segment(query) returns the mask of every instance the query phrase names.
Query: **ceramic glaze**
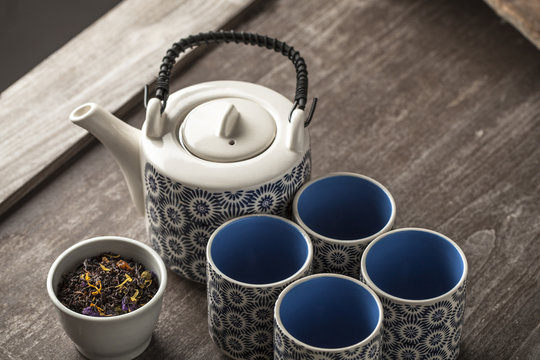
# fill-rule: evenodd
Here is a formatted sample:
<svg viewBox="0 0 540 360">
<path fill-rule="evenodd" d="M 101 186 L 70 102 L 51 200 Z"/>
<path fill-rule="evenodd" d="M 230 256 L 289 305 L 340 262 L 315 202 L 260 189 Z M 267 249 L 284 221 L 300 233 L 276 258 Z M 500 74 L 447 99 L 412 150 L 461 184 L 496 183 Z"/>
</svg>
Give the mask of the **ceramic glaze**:
<svg viewBox="0 0 540 360">
<path fill-rule="evenodd" d="M 383 185 L 368 177 L 358 174 L 342 172 L 343 173 L 333 173 L 306 183 L 296 194 L 293 205 L 293 213 L 294 219 L 311 237 L 314 248 L 314 262 L 313 269 L 314 273 L 321 273 L 328 272 L 341 274 L 357 278 L 360 271 L 360 262 L 363 251 L 370 242 L 379 235 L 391 229 L 395 218 L 395 205 L 392 195 Z"/>
<path fill-rule="evenodd" d="M 381 359 L 381 341 L 382 335 L 378 334 L 363 346 L 343 350 L 339 352 L 332 352 L 307 348 L 302 347 L 285 335 L 281 328 L 274 324 L 274 360 L 302 359 L 312 359 L 335 360 L 377 360 Z"/>
<path fill-rule="evenodd" d="M 432 231 L 423 229 L 408 228 L 395 230 L 381 236 L 372 242 L 366 249 L 362 259 L 362 267 L 361 280 L 367 283 L 380 297 L 384 310 L 383 351 L 383 359 L 458 359 L 465 301 L 467 264 L 464 254 L 456 244 L 445 236 Z"/>
<path fill-rule="evenodd" d="M 274 354 L 276 360 L 295 359 L 332 359 L 336 360 L 351 359 L 379 359 L 381 351 L 381 333 L 383 317 L 382 306 L 375 293 L 357 280 L 342 275 L 332 274 L 318 274 L 301 279 L 292 284 L 284 290 L 276 302 L 274 319 Z"/>
<path fill-rule="evenodd" d="M 218 191 L 213 192 L 184 185 L 160 173 L 150 164 L 146 164 L 144 177 L 147 229 L 152 247 L 160 254 L 170 269 L 176 273 L 194 281 L 204 283 L 206 279 L 206 246 L 211 234 L 223 223 L 233 218 L 250 214 L 272 214 L 287 217 L 290 213 L 290 206 L 295 192 L 310 176 L 312 170 L 309 151 L 299 163 L 278 179 L 253 188 Z"/>
<path fill-rule="evenodd" d="M 273 351 L 273 311 L 275 302 L 282 290 L 295 280 L 311 273 L 312 248 L 308 235 L 295 224 L 288 220 L 274 216 L 255 215 L 243 217 L 229 221 L 216 230 L 208 244 L 207 250 L 208 278 L 207 284 L 208 306 L 208 322 L 210 334 L 213 341 L 227 356 L 237 359 L 271 359 Z"/>
</svg>

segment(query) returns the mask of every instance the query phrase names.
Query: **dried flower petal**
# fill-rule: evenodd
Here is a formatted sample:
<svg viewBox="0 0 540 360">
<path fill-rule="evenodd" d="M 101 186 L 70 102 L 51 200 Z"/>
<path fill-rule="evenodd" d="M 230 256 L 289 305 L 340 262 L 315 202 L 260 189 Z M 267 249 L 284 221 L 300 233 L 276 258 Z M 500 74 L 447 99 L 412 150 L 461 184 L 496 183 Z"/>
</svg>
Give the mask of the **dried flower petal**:
<svg viewBox="0 0 540 360">
<path fill-rule="evenodd" d="M 133 296 L 131 296 L 130 300 L 133 302 L 137 302 L 137 298 L 139 294 L 139 291 L 137 290 L 135 290 L 135 292 Z"/>
<path fill-rule="evenodd" d="M 105 271 L 110 272 L 108 271 L 112 270 L 106 267 L 102 264 L 101 263 L 99 264 L 101 268 Z"/>
<path fill-rule="evenodd" d="M 100 317 L 100 314 L 91 306 L 87 306 L 89 307 L 85 307 L 82 311 L 82 314 L 91 316 L 96 317 Z"/>
<path fill-rule="evenodd" d="M 122 260 L 118 260 L 120 261 L 117 261 L 116 265 L 118 268 L 126 270 L 131 271 L 133 270 L 126 261 Z"/>
<path fill-rule="evenodd" d="M 100 293 L 101 292 L 102 284 L 101 286 L 101 281 L 99 280 L 98 279 L 97 284 L 99 286 L 96 286 L 89 284 L 88 285 L 96 289 L 95 291 L 91 292 L 92 295 L 96 295 Z"/>
<path fill-rule="evenodd" d="M 126 279 L 120 284 L 116 286 L 116 288 L 120 288 L 124 286 L 128 281 L 131 282 L 132 282 L 132 278 L 127 274 L 125 274 Z"/>
<path fill-rule="evenodd" d="M 146 270 L 141 273 L 140 277 L 145 280 L 150 280 L 152 279 L 152 275 L 150 271 Z"/>
<path fill-rule="evenodd" d="M 130 312 L 136 309 L 136 305 L 134 304 L 129 303 L 129 299 L 128 297 L 124 297 L 122 300 L 122 310 L 125 311 Z"/>
<path fill-rule="evenodd" d="M 140 286 L 140 288 L 145 288 L 151 285 L 152 283 L 152 274 L 150 271 L 146 270 L 142 273 L 141 272 L 140 278 L 144 280 L 144 282 L 138 286 Z"/>
</svg>

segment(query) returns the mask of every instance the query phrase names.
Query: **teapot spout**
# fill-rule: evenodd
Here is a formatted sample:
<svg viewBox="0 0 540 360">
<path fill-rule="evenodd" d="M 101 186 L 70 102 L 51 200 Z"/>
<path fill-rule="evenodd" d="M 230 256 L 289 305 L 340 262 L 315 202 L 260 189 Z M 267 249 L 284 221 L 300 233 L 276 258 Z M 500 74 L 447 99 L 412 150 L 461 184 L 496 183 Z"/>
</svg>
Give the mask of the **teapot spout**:
<svg viewBox="0 0 540 360">
<path fill-rule="evenodd" d="M 70 120 L 75 124 L 87 130 L 99 140 L 112 153 L 119 165 L 123 173 L 127 183 L 132 200 L 140 214 L 144 214 L 144 196 L 140 160 L 140 130 L 137 129 L 127 124 L 96 104 L 92 103 L 87 103 L 76 108 L 70 115 Z"/>
</svg>

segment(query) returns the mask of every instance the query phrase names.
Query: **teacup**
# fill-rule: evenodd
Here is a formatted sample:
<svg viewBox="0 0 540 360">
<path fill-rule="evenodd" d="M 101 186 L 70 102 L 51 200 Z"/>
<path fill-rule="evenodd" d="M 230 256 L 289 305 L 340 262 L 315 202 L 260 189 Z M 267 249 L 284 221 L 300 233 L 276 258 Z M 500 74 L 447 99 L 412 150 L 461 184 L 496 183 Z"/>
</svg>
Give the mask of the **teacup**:
<svg viewBox="0 0 540 360">
<path fill-rule="evenodd" d="M 310 236 L 313 242 L 314 251 L 313 268 L 313 273 L 336 273 L 350 276 L 356 278 L 360 270 L 360 261 L 362 253 L 369 242 L 392 227 L 395 219 L 395 202 L 389 191 L 378 182 L 366 176 L 352 173 L 341 172 L 330 174 L 307 183 L 300 188 L 293 201 L 293 218 Z"/>
<path fill-rule="evenodd" d="M 231 220 L 218 227 L 210 238 L 207 247 L 207 272 L 208 318 L 209 330 L 212 340 L 227 356 L 238 359 L 271 359 L 273 352 L 273 310 L 276 299 L 282 290 L 292 282 L 311 273 L 312 246 L 308 235 L 297 225 L 290 220 L 270 215 L 250 215 Z"/>
<path fill-rule="evenodd" d="M 47 291 L 52 302 L 58 311 L 60 321 L 66 333 L 74 343 L 79 352 L 89 359 L 131 359 L 136 357 L 144 351 L 148 346 L 161 309 L 162 302 L 167 280 L 167 274 L 165 264 L 156 252 L 146 245 L 138 241 L 126 238 L 113 236 L 103 236 L 94 238 L 77 243 L 66 250 L 55 260 L 50 269 L 47 279 Z M 148 303 L 130 313 L 111 317 L 94 317 L 78 313 L 64 306 L 58 299 L 56 295 L 64 274 L 74 270 L 87 258 L 99 255 L 106 252 L 118 253 L 124 257 L 133 259 L 155 274 L 159 282 L 158 291 Z"/>
<path fill-rule="evenodd" d="M 391 231 L 375 239 L 366 249 L 362 257 L 361 270 L 361 279 L 376 292 L 382 302 L 384 310 L 383 359 L 456 359 L 458 355 L 464 309 L 467 271 L 467 262 L 464 254 L 457 244 L 444 235 L 430 230 L 415 228 L 405 228 Z"/>
<path fill-rule="evenodd" d="M 301 359 L 352 359 L 365 360 L 379 359 L 381 347 L 381 331 L 383 320 L 383 311 L 381 303 L 376 294 L 360 281 L 347 276 L 335 274 L 316 274 L 298 280 L 287 287 L 280 295 L 276 303 L 274 315 L 274 360 Z"/>
</svg>

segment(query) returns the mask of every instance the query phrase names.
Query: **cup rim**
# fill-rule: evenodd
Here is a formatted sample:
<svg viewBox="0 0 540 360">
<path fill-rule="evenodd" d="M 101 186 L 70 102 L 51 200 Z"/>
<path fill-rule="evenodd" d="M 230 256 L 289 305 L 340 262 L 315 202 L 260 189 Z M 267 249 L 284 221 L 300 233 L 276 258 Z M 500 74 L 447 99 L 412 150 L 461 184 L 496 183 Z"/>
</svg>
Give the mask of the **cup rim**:
<svg viewBox="0 0 540 360">
<path fill-rule="evenodd" d="M 57 309 L 69 316 L 77 319 L 94 322 L 113 322 L 131 318 L 150 310 L 159 300 L 164 294 L 167 282 L 167 271 L 164 263 L 160 256 L 149 246 L 139 241 L 125 237 L 115 236 L 100 236 L 84 240 L 78 242 L 64 250 L 55 260 L 49 270 L 47 278 L 47 291 L 50 299 Z M 159 271 L 161 276 L 158 290 L 151 300 L 143 306 L 129 313 L 106 317 L 94 317 L 78 313 L 70 309 L 60 302 L 55 293 L 52 282 L 54 276 L 57 271 L 59 264 L 75 250 L 86 246 L 89 244 L 100 242 L 110 240 L 126 243 L 141 248 L 153 258 L 157 262 Z"/>
<path fill-rule="evenodd" d="M 247 288 L 266 288 L 280 286 L 296 278 L 308 269 L 311 265 L 313 254 L 313 249 L 311 241 L 308 234 L 297 224 L 290 220 L 279 216 L 268 214 L 252 214 L 250 215 L 246 215 L 234 218 L 227 221 L 218 227 L 212 234 L 209 239 L 206 250 L 206 257 L 207 261 L 215 272 L 228 281 Z M 302 266 L 293 274 L 285 279 L 271 283 L 255 284 L 243 282 L 232 278 L 221 271 L 215 264 L 211 255 L 211 246 L 216 236 L 221 229 L 234 222 L 246 218 L 252 218 L 255 217 L 263 217 L 274 218 L 287 223 L 295 228 L 299 231 L 306 242 L 308 249 L 306 258 Z M 207 281 L 210 281 L 210 277 L 207 275 Z"/>
<path fill-rule="evenodd" d="M 297 192 L 294 197 L 292 209 L 293 211 L 293 218 L 300 226 L 303 229 L 312 236 L 328 242 L 348 246 L 368 243 L 372 240 L 391 229 L 394 223 L 396 215 L 396 207 L 394 198 L 388 189 L 378 181 L 365 175 L 349 172 L 333 172 L 311 180 L 303 185 Z M 325 236 L 315 231 L 305 224 L 301 218 L 298 209 L 298 202 L 300 197 L 306 188 L 315 183 L 325 179 L 339 176 L 348 176 L 360 178 L 369 181 L 381 189 L 387 196 L 390 201 L 392 209 L 390 218 L 385 225 L 377 232 L 371 235 L 357 239 L 337 239 Z"/>
<path fill-rule="evenodd" d="M 348 350 L 352 348 L 362 346 L 367 344 L 380 333 L 382 329 L 384 316 L 383 311 L 383 307 L 379 297 L 371 288 L 357 279 L 345 275 L 333 273 L 320 273 L 307 276 L 297 280 L 287 286 L 279 295 L 274 307 L 274 318 L 279 328 L 293 341 L 301 346 L 313 351 L 332 352 L 339 352 Z M 379 311 L 379 315 L 376 327 L 366 338 L 359 342 L 342 348 L 322 348 L 307 344 L 299 340 L 291 334 L 289 332 L 282 323 L 279 311 L 283 299 L 291 289 L 300 284 L 311 279 L 319 277 L 332 277 L 339 278 L 351 281 L 368 291 L 373 297 L 376 302 Z"/>
<path fill-rule="evenodd" d="M 361 258 L 361 274 L 367 285 L 375 291 L 379 295 L 398 303 L 409 305 L 430 305 L 439 301 L 443 300 L 455 292 L 465 283 L 468 272 L 468 264 L 464 253 L 460 247 L 452 240 L 448 237 L 438 232 L 424 228 L 414 227 L 407 227 L 393 230 L 383 234 L 378 237 L 369 244 L 364 251 Z M 458 252 L 463 262 L 463 271 L 460 279 L 455 286 L 443 294 L 435 297 L 424 299 L 411 299 L 403 298 L 389 294 L 378 287 L 372 280 L 367 272 L 366 265 L 366 259 L 371 249 L 375 244 L 386 236 L 396 233 L 403 232 L 411 230 L 425 232 L 438 236 L 449 242 Z"/>
</svg>

